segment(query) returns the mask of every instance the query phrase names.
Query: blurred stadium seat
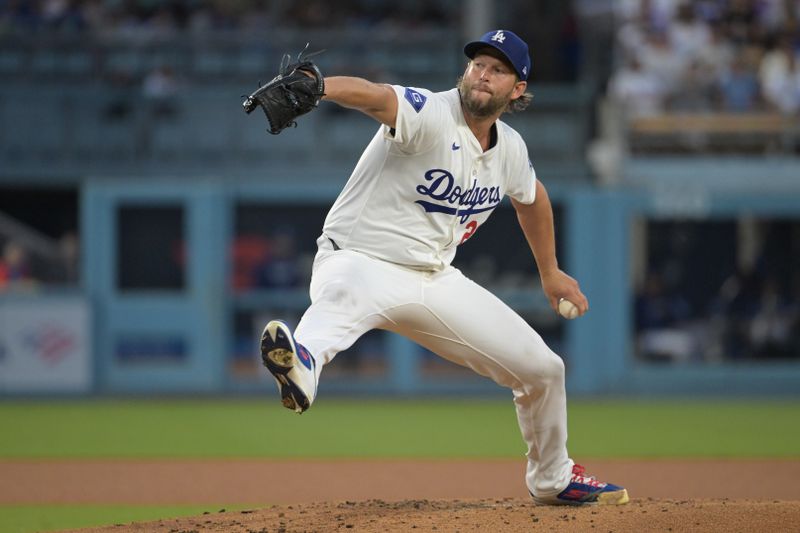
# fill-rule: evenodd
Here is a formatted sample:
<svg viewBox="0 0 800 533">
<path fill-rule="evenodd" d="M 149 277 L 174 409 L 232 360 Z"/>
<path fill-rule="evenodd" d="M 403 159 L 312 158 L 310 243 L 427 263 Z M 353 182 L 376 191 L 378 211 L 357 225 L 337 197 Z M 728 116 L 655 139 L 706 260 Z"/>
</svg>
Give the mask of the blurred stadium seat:
<svg viewBox="0 0 800 533">
<path fill-rule="evenodd" d="M 0 97 L 0 119 L 4 125 L 0 145 L 0 154 L 11 159 L 28 161 L 34 165 L 41 165 L 43 161 L 52 161 L 54 165 L 63 150 L 66 117 L 63 112 L 64 98 L 55 96 L 51 91 L 47 93 L 48 98 L 42 98 L 42 94 L 26 92 L 16 92 L 11 94 L 7 93 Z"/>
<path fill-rule="evenodd" d="M 646 152 L 663 150 L 682 151 L 703 151 L 764 153 L 770 151 L 779 151 L 792 152 L 800 146 L 800 121 L 776 112 L 753 112 L 736 114 L 728 113 L 676 113 L 632 118 L 628 125 L 631 149 L 635 152 Z"/>
</svg>

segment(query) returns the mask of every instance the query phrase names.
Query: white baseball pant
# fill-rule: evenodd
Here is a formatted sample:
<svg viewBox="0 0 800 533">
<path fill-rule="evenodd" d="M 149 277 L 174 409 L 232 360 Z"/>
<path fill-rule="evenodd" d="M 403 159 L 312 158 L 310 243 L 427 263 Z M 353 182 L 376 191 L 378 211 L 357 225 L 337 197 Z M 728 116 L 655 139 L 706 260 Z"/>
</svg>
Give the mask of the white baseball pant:
<svg viewBox="0 0 800 533">
<path fill-rule="evenodd" d="M 310 288 L 311 303 L 293 334 L 315 357 L 318 380 L 323 366 L 331 361 L 337 353 L 350 347 L 358 338 L 371 329 L 384 329 L 401 334 L 440 356 L 490 378 L 512 390 L 520 429 L 528 448 L 527 487 L 536 496 L 546 498 L 560 493 L 569 482 L 573 464 L 566 450 L 567 423 L 564 363 L 522 318 L 490 292 L 467 278 L 457 269 L 451 266 L 440 272 L 424 272 L 382 261 L 354 251 L 335 249 L 323 235 L 318 241 L 319 249 L 314 262 Z"/>
</svg>

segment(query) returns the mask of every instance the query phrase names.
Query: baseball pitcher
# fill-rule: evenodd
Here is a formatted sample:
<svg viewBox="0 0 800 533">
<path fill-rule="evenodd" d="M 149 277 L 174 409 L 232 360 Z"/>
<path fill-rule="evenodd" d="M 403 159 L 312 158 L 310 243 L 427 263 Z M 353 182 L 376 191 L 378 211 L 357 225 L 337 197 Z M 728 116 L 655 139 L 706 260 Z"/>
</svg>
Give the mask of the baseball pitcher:
<svg viewBox="0 0 800 533">
<path fill-rule="evenodd" d="M 500 300 L 450 265 L 458 247 L 475 234 L 508 195 L 538 266 L 543 290 L 555 310 L 562 299 L 573 302 L 582 316 L 590 305 L 575 280 L 559 268 L 555 252 L 552 208 L 544 185 L 538 180 L 522 137 L 498 118 L 505 112 L 523 111 L 532 97 L 526 91 L 531 66 L 527 44 L 511 31 L 494 30 L 463 48 L 469 61 L 456 89 L 436 93 L 419 88 L 379 84 L 355 77 L 324 77 L 308 56 L 299 55 L 294 62 L 284 59 L 278 76 L 243 102 L 248 113 L 261 106 L 270 122 L 269 132 L 276 134 L 325 100 L 365 113 L 381 124 L 326 218 L 314 262 L 310 289 L 311 303 L 294 332 L 283 321 L 271 321 L 265 326 L 260 347 L 264 364 L 276 380 L 284 406 L 301 414 L 314 403 L 322 368 L 366 332 L 377 327 L 401 334 L 444 358 L 464 366 L 512 390 L 520 429 L 528 447 L 526 485 L 535 501 L 544 504 L 623 504 L 629 501 L 626 489 L 596 480 L 571 460 L 566 449 L 567 425 L 564 363 L 526 322 Z"/>
</svg>

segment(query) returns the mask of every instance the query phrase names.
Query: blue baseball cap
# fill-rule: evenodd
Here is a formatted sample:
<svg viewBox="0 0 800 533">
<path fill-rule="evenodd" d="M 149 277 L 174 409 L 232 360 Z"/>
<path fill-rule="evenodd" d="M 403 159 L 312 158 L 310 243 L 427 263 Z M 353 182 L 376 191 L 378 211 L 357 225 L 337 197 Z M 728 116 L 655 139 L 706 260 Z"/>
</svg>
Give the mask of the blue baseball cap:
<svg viewBox="0 0 800 533">
<path fill-rule="evenodd" d="M 489 46 L 499 50 L 513 66 L 520 80 L 527 81 L 531 65 L 528 46 L 519 36 L 508 30 L 494 30 L 483 35 L 479 40 L 467 43 L 464 48 L 464 52 L 467 57 L 472 59 L 480 49 Z"/>
</svg>

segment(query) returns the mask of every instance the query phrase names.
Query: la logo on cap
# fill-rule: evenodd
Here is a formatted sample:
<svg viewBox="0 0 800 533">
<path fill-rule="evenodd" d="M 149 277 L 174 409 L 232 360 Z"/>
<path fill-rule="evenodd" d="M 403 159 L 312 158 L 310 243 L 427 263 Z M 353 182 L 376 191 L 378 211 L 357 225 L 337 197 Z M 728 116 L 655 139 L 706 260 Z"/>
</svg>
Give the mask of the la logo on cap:
<svg viewBox="0 0 800 533">
<path fill-rule="evenodd" d="M 503 30 L 498 30 L 491 38 L 492 41 L 496 41 L 500 43 L 503 43 L 506 38 L 504 34 Z"/>
</svg>

